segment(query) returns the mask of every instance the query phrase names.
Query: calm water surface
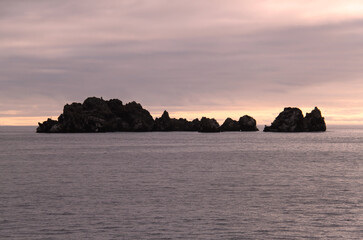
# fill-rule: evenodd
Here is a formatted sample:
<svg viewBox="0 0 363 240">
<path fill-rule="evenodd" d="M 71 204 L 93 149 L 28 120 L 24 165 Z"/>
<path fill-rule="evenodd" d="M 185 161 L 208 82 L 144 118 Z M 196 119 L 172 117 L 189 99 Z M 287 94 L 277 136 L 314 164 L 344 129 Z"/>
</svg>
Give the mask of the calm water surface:
<svg viewBox="0 0 363 240">
<path fill-rule="evenodd" d="M 179 132 L 157 133 L 44 134 L 34 134 L 35 128 L 23 127 L 0 127 L 0 239 L 220 239 L 363 239 L 363 127 L 331 127 L 326 133 L 249 133 L 239 132 L 208 134 Z"/>
</svg>

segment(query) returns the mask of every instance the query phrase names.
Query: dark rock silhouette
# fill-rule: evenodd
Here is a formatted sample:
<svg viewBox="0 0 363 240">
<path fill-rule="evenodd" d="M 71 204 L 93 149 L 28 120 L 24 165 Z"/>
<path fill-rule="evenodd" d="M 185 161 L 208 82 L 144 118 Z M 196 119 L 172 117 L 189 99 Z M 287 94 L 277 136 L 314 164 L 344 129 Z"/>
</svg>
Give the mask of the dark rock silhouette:
<svg viewBox="0 0 363 240">
<path fill-rule="evenodd" d="M 197 119 L 195 119 L 191 122 L 183 118 L 176 119 L 174 118 L 170 118 L 169 113 L 165 110 L 160 118 L 156 118 L 155 121 L 153 130 L 156 131 L 198 131 L 200 127 L 200 121 Z"/>
<path fill-rule="evenodd" d="M 288 107 L 289 108 L 284 108 L 284 111 L 280 113 L 277 117 L 273 122 L 270 127 L 266 126 L 265 126 L 264 130 L 265 132 L 269 131 L 274 132 L 299 132 L 303 131 L 303 115 L 300 109 L 296 108 L 292 108 Z"/>
<path fill-rule="evenodd" d="M 307 113 L 304 119 L 304 131 L 314 132 L 319 131 L 326 131 L 326 126 L 325 121 L 321 114 L 321 112 L 316 106 L 312 111 L 311 113 Z"/>
<path fill-rule="evenodd" d="M 63 113 L 58 117 L 58 121 L 49 119 L 43 123 L 39 123 L 39 127 L 37 128 L 37 132 L 42 133 L 71 133 L 94 132 L 102 132 L 125 131 L 137 132 L 146 131 L 199 131 L 202 123 L 197 119 L 191 121 L 181 118 L 179 119 L 171 118 L 166 110 L 161 117 L 154 120 L 148 111 L 144 109 L 141 105 L 135 102 L 131 102 L 125 105 L 118 99 L 113 99 L 106 101 L 101 98 L 91 97 L 86 99 L 83 103 L 77 103 L 67 104 L 64 106 Z"/>
<path fill-rule="evenodd" d="M 247 115 L 245 115 L 238 120 L 240 121 L 236 121 L 230 118 L 227 118 L 220 128 L 221 131 L 258 131 L 258 129 L 256 126 L 256 120 L 253 118 Z"/>
<path fill-rule="evenodd" d="M 244 116 L 240 118 L 238 122 L 240 127 L 240 130 L 243 131 L 258 131 L 258 128 L 256 126 L 256 120 L 253 118 L 247 115 L 244 115 Z"/>
<path fill-rule="evenodd" d="M 155 119 L 154 128 L 155 131 L 172 131 L 172 125 L 171 120 L 167 111 L 164 111 L 161 117 Z"/>
<path fill-rule="evenodd" d="M 126 131 L 132 132 L 155 131 L 188 131 L 209 132 L 232 131 L 258 131 L 255 119 L 247 115 L 240 118 L 238 122 L 228 117 L 220 127 L 217 120 L 204 117 L 200 120 L 196 119 L 189 121 L 183 118 L 176 119 L 170 117 L 168 112 L 164 111 L 161 117 L 154 120 L 150 113 L 138 103 L 132 102 L 123 105 L 122 101 L 117 99 L 105 100 L 95 97 L 89 97 L 82 103 L 78 103 L 66 104 L 63 109 L 63 113 L 59 116 L 57 120 L 48 119 L 39 125 L 36 131 L 40 133 L 68 133 L 101 132 Z M 304 117 L 300 109 L 288 107 L 283 110 L 277 117 L 271 125 L 264 128 L 264 132 L 299 132 L 326 131 L 326 125 L 320 111 L 317 107 Z"/>
<path fill-rule="evenodd" d="M 154 121 L 152 117 L 148 111 L 142 108 L 140 104 L 133 102 L 123 105 L 120 100 L 114 99 L 106 101 L 101 98 L 91 97 L 86 99 L 83 103 L 74 103 L 65 105 L 62 114 L 58 117 L 58 121 L 49 119 L 43 123 L 39 123 L 39 127 L 37 128 L 37 132 L 61 133 L 76 132 L 98 132 L 121 131 L 150 131 L 153 129 Z"/>
<path fill-rule="evenodd" d="M 325 131 L 326 127 L 324 119 L 321 115 L 320 110 L 316 107 L 311 113 L 307 113 L 305 119 L 301 110 L 297 108 L 288 107 L 284 109 L 284 111 L 279 114 L 270 126 L 265 126 L 264 131 L 267 132 L 302 132 L 321 131 Z"/>
<path fill-rule="evenodd" d="M 131 127 L 126 131 L 150 131 L 153 129 L 154 121 L 152 117 L 148 111 L 144 109 L 143 109 L 141 105 L 135 102 L 132 102 L 125 105 L 125 113 L 124 117 L 129 125 Z"/>
<path fill-rule="evenodd" d="M 191 131 L 199 131 L 199 130 L 201 127 L 201 122 L 200 120 L 196 118 L 197 119 L 194 119 L 191 123 L 191 127 L 193 130 Z"/>
<path fill-rule="evenodd" d="M 220 127 L 218 123 L 214 118 L 210 119 L 211 118 L 202 117 L 201 121 L 200 122 L 200 127 L 198 131 L 201 132 L 220 132 Z"/>
<path fill-rule="evenodd" d="M 59 129 L 61 126 L 58 122 L 58 121 L 48 118 L 47 121 L 44 121 L 43 124 L 39 124 L 39 127 L 37 128 L 37 132 L 46 132 L 53 133 L 60 132 Z"/>
<path fill-rule="evenodd" d="M 221 126 L 220 129 L 222 131 L 240 131 L 240 127 L 239 122 L 230 118 L 227 118 Z"/>
</svg>

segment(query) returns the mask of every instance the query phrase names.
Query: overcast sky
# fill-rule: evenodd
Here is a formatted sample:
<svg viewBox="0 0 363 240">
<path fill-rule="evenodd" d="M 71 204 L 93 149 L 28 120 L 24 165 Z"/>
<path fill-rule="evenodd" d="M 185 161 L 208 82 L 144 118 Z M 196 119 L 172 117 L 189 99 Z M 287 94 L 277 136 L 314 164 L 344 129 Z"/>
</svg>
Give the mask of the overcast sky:
<svg viewBox="0 0 363 240">
<path fill-rule="evenodd" d="M 61 112 L 65 103 L 81 102 L 88 96 L 101 96 L 105 99 L 118 98 L 125 103 L 134 100 L 140 103 L 157 118 L 165 108 L 172 117 L 185 117 L 189 119 L 203 116 L 216 117 L 220 123 L 227 117 L 237 118 L 245 114 L 255 117 L 259 124 L 269 124 L 285 106 L 294 106 L 302 108 L 304 112 L 312 110 L 316 105 L 321 109 L 328 123 L 363 123 L 363 1 L 305 0 L 297 1 L 257 0 L 121 0 L 109 1 L 89 0 L 85 1 L 49 0 L 0 0 L 0 125 L 11 124 L 27 124 L 34 125 L 48 117 L 56 118 Z"/>
</svg>

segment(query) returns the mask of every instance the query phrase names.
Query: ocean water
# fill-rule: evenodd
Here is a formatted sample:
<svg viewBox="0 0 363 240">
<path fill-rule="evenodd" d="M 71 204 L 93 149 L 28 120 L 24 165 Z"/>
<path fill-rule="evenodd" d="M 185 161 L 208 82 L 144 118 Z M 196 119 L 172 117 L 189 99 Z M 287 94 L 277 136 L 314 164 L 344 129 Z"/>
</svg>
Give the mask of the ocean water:
<svg viewBox="0 0 363 240">
<path fill-rule="evenodd" d="M 0 127 L 0 239 L 224 239 L 363 239 L 363 127 L 329 127 L 326 133 L 284 133 L 238 132 L 205 134 L 192 132 L 112 133 L 84 134 L 36 134 L 33 127 Z"/>
</svg>

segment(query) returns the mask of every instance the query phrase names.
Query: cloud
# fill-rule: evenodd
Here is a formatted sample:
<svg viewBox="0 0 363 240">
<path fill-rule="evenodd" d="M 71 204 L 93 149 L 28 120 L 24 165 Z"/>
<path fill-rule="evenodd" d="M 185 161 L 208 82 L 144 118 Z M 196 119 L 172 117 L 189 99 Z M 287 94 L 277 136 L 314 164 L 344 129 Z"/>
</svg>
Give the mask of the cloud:
<svg viewBox="0 0 363 240">
<path fill-rule="evenodd" d="M 166 109 L 177 112 L 200 111 L 229 111 L 261 109 L 269 110 L 290 105 L 301 106 L 313 106 L 321 104 L 330 108 L 343 108 L 342 104 L 338 103 L 337 96 L 355 106 L 362 101 L 362 95 L 353 94 L 362 75 L 363 23 L 362 13 L 363 5 L 360 1 L 307 1 L 170 1 L 162 0 L 144 1 L 134 0 L 112 1 L 0 1 L 0 61 L 0 112 L 16 111 L 19 116 L 43 116 L 61 110 L 65 102 L 81 101 L 88 96 L 102 96 L 106 98 L 119 98 L 125 102 L 135 100 L 156 112 Z M 27 105 L 33 106 L 32 111 L 27 111 Z"/>
</svg>

